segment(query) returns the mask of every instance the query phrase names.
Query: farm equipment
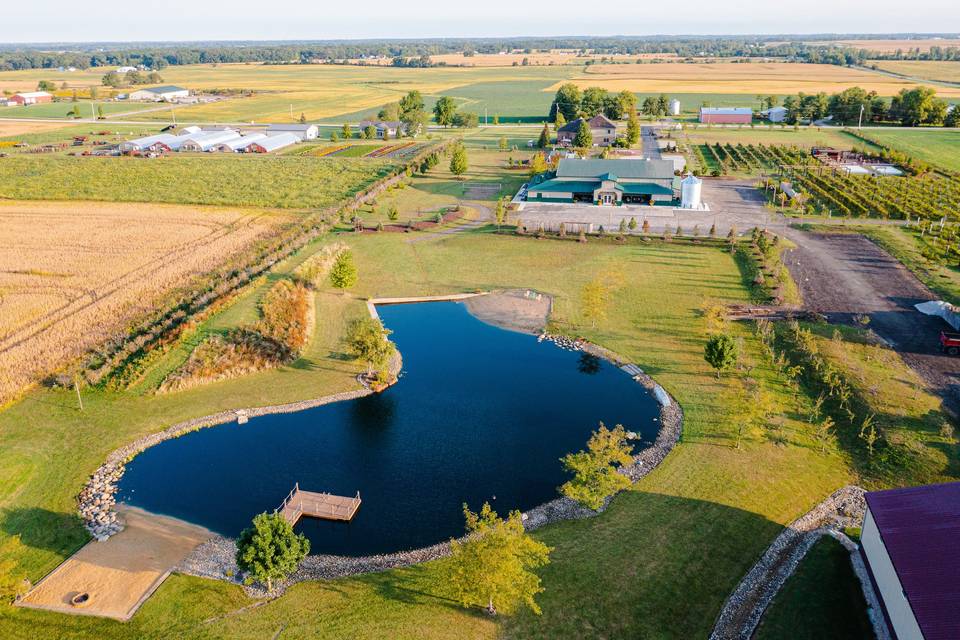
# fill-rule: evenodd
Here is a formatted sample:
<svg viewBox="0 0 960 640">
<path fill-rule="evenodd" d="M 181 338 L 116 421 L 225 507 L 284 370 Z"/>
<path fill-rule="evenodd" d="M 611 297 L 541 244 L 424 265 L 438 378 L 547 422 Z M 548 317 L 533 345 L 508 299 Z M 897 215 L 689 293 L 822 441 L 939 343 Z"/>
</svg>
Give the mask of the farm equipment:
<svg viewBox="0 0 960 640">
<path fill-rule="evenodd" d="M 73 146 L 82 146 L 88 140 L 87 136 L 80 135 L 74 136 L 72 142 Z"/>
<path fill-rule="evenodd" d="M 941 330 L 940 337 L 941 351 L 952 356 L 960 355 L 960 333 L 954 332 L 950 332 Z"/>
</svg>

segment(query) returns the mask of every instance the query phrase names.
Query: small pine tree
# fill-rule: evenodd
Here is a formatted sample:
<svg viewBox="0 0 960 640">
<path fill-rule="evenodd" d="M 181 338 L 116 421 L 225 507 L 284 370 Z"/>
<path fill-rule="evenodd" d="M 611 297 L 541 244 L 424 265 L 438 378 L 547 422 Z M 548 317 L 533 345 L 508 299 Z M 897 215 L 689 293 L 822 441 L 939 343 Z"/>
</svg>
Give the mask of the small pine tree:
<svg viewBox="0 0 960 640">
<path fill-rule="evenodd" d="M 341 134 L 344 140 L 349 139 L 353 137 L 353 133 L 351 127 L 347 122 L 342 125 Z"/>
<path fill-rule="evenodd" d="M 300 124 L 306 124 L 307 120 L 306 117 L 304 113 L 301 113 L 299 119 Z"/>
<path fill-rule="evenodd" d="M 621 234 L 626 232 L 628 227 L 627 222 L 625 219 L 621 218 L 619 226 L 619 231 Z"/>
<path fill-rule="evenodd" d="M 736 341 L 730 336 L 726 334 L 715 334 L 709 338 L 705 346 L 704 358 L 716 371 L 717 378 L 720 378 L 721 372 L 733 366 L 737 359 L 738 355 L 738 347 Z"/>
<path fill-rule="evenodd" d="M 581 243 L 586 243 L 587 241 L 585 230 L 581 227 L 580 232 L 579 230 L 578 242 Z"/>
<path fill-rule="evenodd" d="M 712 224 L 710 228 L 709 233 L 710 238 L 716 238 L 717 234 L 717 230 L 715 222 L 714 224 Z"/>
<path fill-rule="evenodd" d="M 554 124 L 555 124 L 555 129 L 558 130 L 566 124 L 566 119 L 562 112 L 558 109 L 556 112 Z"/>
<path fill-rule="evenodd" d="M 548 126 L 545 124 L 540 134 L 538 142 L 538 146 L 540 149 L 544 149 L 549 146 L 551 138 Z"/>
<path fill-rule="evenodd" d="M 638 225 L 636 220 L 635 217 L 631 217 L 631 218 L 628 224 L 628 228 L 631 232 L 636 230 Z"/>
<path fill-rule="evenodd" d="M 561 222 L 559 226 L 558 234 L 560 238 L 565 238 L 566 236 L 566 228 L 565 223 Z"/>
<path fill-rule="evenodd" d="M 382 232 L 384 230 L 384 226 L 382 221 L 379 221 L 376 227 L 376 231 L 378 232 Z"/>
<path fill-rule="evenodd" d="M 337 132 L 333 130 L 330 134 L 329 138 L 331 142 L 338 142 L 339 140 L 339 136 Z"/>
<path fill-rule="evenodd" d="M 598 235 L 602 237 L 602 235 L 603 237 L 606 233 L 605 229 L 603 225 L 600 225 L 598 231 Z"/>
<path fill-rule="evenodd" d="M 468 169 L 468 160 L 466 150 L 462 144 L 457 144 L 453 150 L 451 157 L 449 168 L 451 173 L 459 177 L 466 173 Z"/>
<path fill-rule="evenodd" d="M 338 256 L 331 269 L 329 278 L 332 286 L 338 289 L 345 290 L 355 285 L 358 279 L 358 275 L 356 267 L 353 262 L 352 255 L 349 251 L 343 251 Z"/>
</svg>

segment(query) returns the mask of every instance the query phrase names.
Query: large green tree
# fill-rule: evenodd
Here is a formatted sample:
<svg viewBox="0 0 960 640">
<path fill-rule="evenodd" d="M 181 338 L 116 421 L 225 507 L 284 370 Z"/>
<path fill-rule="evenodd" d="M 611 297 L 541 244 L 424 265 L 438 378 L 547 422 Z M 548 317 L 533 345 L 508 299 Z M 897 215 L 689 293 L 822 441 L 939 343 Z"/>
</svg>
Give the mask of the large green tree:
<svg viewBox="0 0 960 640">
<path fill-rule="evenodd" d="M 635 110 L 629 112 L 626 135 L 628 144 L 632 146 L 639 142 L 641 133 L 641 129 L 638 117 Z"/>
<path fill-rule="evenodd" d="M 607 105 L 608 95 L 607 90 L 600 87 L 589 87 L 583 91 L 580 109 L 580 114 L 588 118 L 595 116 L 604 112 Z"/>
<path fill-rule="evenodd" d="M 556 91 L 552 116 L 555 120 L 557 114 L 562 114 L 565 122 L 575 119 L 578 115 L 580 110 L 583 93 L 577 85 L 572 83 L 565 83 Z"/>
<path fill-rule="evenodd" d="M 449 126 L 453 124 L 455 115 L 457 110 L 457 105 L 454 99 L 448 96 L 441 96 L 435 104 L 433 111 L 436 123 L 442 126 Z"/>
<path fill-rule="evenodd" d="M 591 509 L 599 509 L 608 497 L 630 486 L 630 480 L 616 469 L 632 462 L 632 446 L 627 442 L 625 430 L 621 424 L 609 431 L 601 421 L 598 430 L 592 434 L 587 444 L 587 450 L 569 454 L 561 459 L 565 469 L 573 474 L 573 478 L 560 487 L 560 493 Z"/>
<path fill-rule="evenodd" d="M 236 561 L 240 569 L 248 573 L 256 580 L 267 585 L 268 591 L 273 591 L 273 581 L 283 579 L 295 571 L 300 563 L 309 552 L 310 547 L 309 540 L 301 534 L 296 534 L 288 521 L 279 513 L 270 514 L 263 513 L 254 517 L 252 525 L 241 533 L 237 541 Z"/>
<path fill-rule="evenodd" d="M 538 615 L 542 612 L 534 597 L 544 591 L 539 577 L 533 570 L 548 565 L 551 549 L 525 532 L 520 511 L 512 511 L 506 520 L 500 518 L 488 503 L 484 503 L 479 513 L 474 513 L 464 504 L 467 536 L 461 541 L 451 540 L 452 555 L 444 582 L 452 587 L 463 606 L 485 606 L 490 615 L 499 612 L 511 614 L 523 605 Z"/>
<path fill-rule="evenodd" d="M 424 100 L 419 90 L 412 90 L 399 100 L 399 119 L 405 126 L 407 135 L 414 137 L 422 133 L 425 128 L 427 118 L 424 109 Z"/>
<path fill-rule="evenodd" d="M 921 86 L 910 90 L 902 89 L 891 101 L 890 113 L 893 118 L 899 120 L 903 126 L 918 126 L 922 124 L 941 124 L 946 114 L 946 104 L 936 97 L 936 90 L 930 87 Z"/>
</svg>

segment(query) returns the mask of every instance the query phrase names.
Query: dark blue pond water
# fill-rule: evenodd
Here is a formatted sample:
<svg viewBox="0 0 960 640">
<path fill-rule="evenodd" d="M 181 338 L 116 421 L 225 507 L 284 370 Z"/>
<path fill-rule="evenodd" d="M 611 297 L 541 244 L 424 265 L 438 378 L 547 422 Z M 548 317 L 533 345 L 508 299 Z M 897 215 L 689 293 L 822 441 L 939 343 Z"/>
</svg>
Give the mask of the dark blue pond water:
<svg viewBox="0 0 960 640">
<path fill-rule="evenodd" d="M 245 426 L 233 423 L 205 429 L 154 446 L 132 460 L 120 484 L 120 500 L 144 509 L 185 519 L 229 536 L 236 536 L 257 513 L 275 509 L 297 481 L 303 489 L 352 496 L 359 490 L 364 501 L 352 523 L 340 523 L 305 519 L 298 526 L 311 540 L 313 553 L 359 555 L 392 552 L 433 544 L 463 533 L 462 503 L 476 510 L 486 500 L 503 515 L 510 509 L 527 509 L 554 498 L 566 477 L 558 459 L 567 452 L 580 450 L 600 420 L 611 426 L 619 423 L 643 436 L 642 447 L 656 438 L 658 407 L 653 397 L 618 368 L 581 353 L 565 351 L 534 337 L 493 327 L 471 316 L 462 303 L 440 302 L 379 307 L 380 315 L 404 357 L 404 370 L 399 383 L 380 394 L 294 413 L 253 418 Z"/>
</svg>

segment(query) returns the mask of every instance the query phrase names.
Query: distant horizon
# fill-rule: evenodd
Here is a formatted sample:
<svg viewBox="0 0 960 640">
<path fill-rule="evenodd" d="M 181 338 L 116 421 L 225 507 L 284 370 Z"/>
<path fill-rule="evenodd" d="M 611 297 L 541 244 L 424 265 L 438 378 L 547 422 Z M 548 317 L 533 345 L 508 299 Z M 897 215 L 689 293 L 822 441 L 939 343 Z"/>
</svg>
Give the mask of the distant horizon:
<svg viewBox="0 0 960 640">
<path fill-rule="evenodd" d="M 137 45 L 163 46 L 167 45 L 180 46 L 195 44 L 220 44 L 241 46 L 249 44 L 264 45 L 284 45 L 324 43 L 417 42 L 440 41 L 528 40 L 535 39 L 553 40 L 574 39 L 616 39 L 633 40 L 653 38 L 701 39 L 718 38 L 745 38 L 749 37 L 798 39 L 815 38 L 822 40 L 833 38 L 872 40 L 923 40 L 936 39 L 949 40 L 960 39 L 960 32 L 939 31 L 935 32 L 906 31 L 890 32 L 846 32 L 842 31 L 798 32 L 772 32 L 752 32 L 696 33 L 692 32 L 628 34 L 575 33 L 563 34 L 477 35 L 434 35 L 412 36 L 364 36 L 331 38 L 327 37 L 255 38 L 218 38 L 106 40 L 16 40 L 0 41 L 0 48 L 19 46 L 37 47 L 54 46 L 92 46 L 101 45 L 114 46 Z"/>
</svg>

